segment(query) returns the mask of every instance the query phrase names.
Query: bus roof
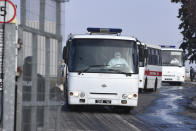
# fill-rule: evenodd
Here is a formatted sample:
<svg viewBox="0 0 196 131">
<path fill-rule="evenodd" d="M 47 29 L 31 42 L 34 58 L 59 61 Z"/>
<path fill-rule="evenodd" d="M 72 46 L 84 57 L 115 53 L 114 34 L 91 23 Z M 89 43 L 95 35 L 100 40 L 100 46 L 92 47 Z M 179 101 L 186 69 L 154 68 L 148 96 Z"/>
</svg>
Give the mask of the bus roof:
<svg viewBox="0 0 196 131">
<path fill-rule="evenodd" d="M 184 51 L 182 49 L 170 48 L 161 48 L 161 50 L 162 50 L 175 51 Z"/>
<path fill-rule="evenodd" d="M 124 40 L 130 40 L 135 41 L 137 40 L 133 37 L 125 36 L 109 35 L 99 35 L 95 34 L 97 35 L 91 34 L 92 35 L 88 34 L 84 34 L 86 35 L 72 35 L 68 37 L 71 37 L 73 39 L 109 39 Z"/>
<path fill-rule="evenodd" d="M 161 47 L 157 45 L 146 44 L 147 48 L 149 47 L 150 48 L 161 49 Z"/>
</svg>

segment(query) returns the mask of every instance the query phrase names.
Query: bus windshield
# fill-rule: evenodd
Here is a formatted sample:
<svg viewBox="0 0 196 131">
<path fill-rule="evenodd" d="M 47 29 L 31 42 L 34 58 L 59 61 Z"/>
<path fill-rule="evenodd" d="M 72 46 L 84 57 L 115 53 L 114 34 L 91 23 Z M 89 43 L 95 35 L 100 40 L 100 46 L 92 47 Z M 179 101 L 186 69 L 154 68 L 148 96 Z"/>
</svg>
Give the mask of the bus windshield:
<svg viewBox="0 0 196 131">
<path fill-rule="evenodd" d="M 184 66 L 183 53 L 179 51 L 173 51 L 167 50 L 163 50 L 162 53 L 162 65 L 165 66 Z"/>
<path fill-rule="evenodd" d="M 138 71 L 137 51 L 136 42 L 134 41 L 129 40 L 99 39 L 73 39 L 72 42 L 69 54 L 68 67 L 70 68 L 68 68 L 70 72 L 78 72 L 99 73 L 119 73 L 117 74 L 126 73 L 137 73 Z"/>
</svg>

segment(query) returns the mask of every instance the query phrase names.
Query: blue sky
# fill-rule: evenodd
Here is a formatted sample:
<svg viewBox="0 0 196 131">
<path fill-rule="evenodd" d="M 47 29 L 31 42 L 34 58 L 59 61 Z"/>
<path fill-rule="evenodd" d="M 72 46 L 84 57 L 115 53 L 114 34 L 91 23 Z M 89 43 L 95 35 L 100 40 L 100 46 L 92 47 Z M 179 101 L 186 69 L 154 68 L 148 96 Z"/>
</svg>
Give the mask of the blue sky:
<svg viewBox="0 0 196 131">
<path fill-rule="evenodd" d="M 178 27 L 181 22 L 177 17 L 180 4 L 171 3 L 170 0 L 70 0 L 70 2 L 66 3 L 65 10 L 65 26 L 63 22 L 63 28 L 65 28 L 64 40 L 63 44 L 65 45 L 65 41 L 69 33 L 76 34 L 82 34 L 87 33 L 86 28 L 89 27 L 99 27 L 122 28 L 123 30 L 122 35 L 133 36 L 137 37 L 140 41 L 148 43 L 157 45 L 164 44 L 170 44 L 175 45 L 178 47 L 182 41 L 182 36 Z M 20 5 L 20 0 L 11 0 L 16 4 Z M 20 13 L 20 7 L 16 10 Z"/>
<path fill-rule="evenodd" d="M 82 34 L 87 32 L 86 29 L 88 27 L 105 27 L 122 28 L 123 30 L 122 35 L 135 36 L 140 40 L 152 44 L 174 44 L 178 46 L 181 43 L 182 37 L 178 28 L 180 21 L 177 17 L 178 13 L 179 4 L 175 4 L 170 2 L 172 0 L 70 0 L 70 2 L 66 4 L 66 22 L 65 26 L 66 28 L 65 32 L 66 38 L 69 33 L 78 33 Z"/>
<path fill-rule="evenodd" d="M 65 28 L 65 32 L 64 36 L 66 40 L 68 34 L 73 33 L 78 33 L 83 34 L 87 32 L 86 29 L 88 27 L 103 27 L 122 28 L 123 30 L 122 35 L 134 36 L 143 42 L 160 45 L 161 44 L 174 44 L 179 46 L 182 40 L 182 36 L 178 27 L 181 21 L 177 18 L 178 12 L 179 4 L 175 4 L 170 2 L 172 0 L 70 0 L 70 2 L 66 3 L 65 12 Z M 19 4 L 19 0 L 12 0 L 14 3 Z M 18 13 L 20 12 L 20 8 L 18 8 Z"/>
<path fill-rule="evenodd" d="M 72 33 L 73 34 L 82 34 L 87 33 L 86 28 L 89 27 L 101 27 L 108 28 L 106 27 L 119 28 L 123 29 L 122 35 L 133 36 L 137 37 L 140 41 L 156 45 L 164 44 L 169 45 L 176 45 L 176 47 L 179 47 L 181 43 L 183 38 L 178 27 L 181 22 L 177 17 L 178 15 L 178 10 L 181 5 L 179 4 L 171 3 L 171 0 L 70 0 L 70 2 L 66 3 L 65 12 L 65 39 L 67 39 L 68 34 Z M 188 69 L 191 65 L 196 68 L 196 64 L 190 64 L 187 60 L 186 65 Z"/>
</svg>

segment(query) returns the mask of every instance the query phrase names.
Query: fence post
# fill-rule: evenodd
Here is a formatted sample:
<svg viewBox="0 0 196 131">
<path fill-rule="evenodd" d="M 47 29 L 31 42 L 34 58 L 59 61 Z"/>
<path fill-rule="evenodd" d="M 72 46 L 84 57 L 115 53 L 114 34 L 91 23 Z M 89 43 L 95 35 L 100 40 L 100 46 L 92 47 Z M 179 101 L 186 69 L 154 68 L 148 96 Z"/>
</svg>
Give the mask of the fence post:
<svg viewBox="0 0 196 131">
<path fill-rule="evenodd" d="M 14 124 L 15 100 L 15 77 L 16 71 L 15 73 L 16 61 L 15 62 L 16 54 L 16 25 L 14 24 L 5 24 L 5 34 L 4 53 L 4 87 L 3 91 L 4 95 L 4 99 L 3 104 L 4 102 L 3 108 L 4 112 L 3 113 L 3 131 L 13 131 L 14 129 Z"/>
<path fill-rule="evenodd" d="M 38 53 L 37 55 L 38 45 L 38 36 L 35 34 L 33 34 L 32 45 L 33 48 L 32 49 L 33 56 L 32 59 L 32 75 L 31 73 L 32 77 L 31 75 L 32 81 L 32 86 L 31 97 L 31 101 L 33 104 L 36 103 L 37 99 L 37 87 L 38 89 L 37 84 L 37 61 L 38 55 L 37 57 Z M 33 106 L 31 112 L 31 131 L 36 131 L 37 126 L 37 122 L 36 118 L 37 114 L 37 107 L 35 106 Z"/>
<path fill-rule="evenodd" d="M 45 47 L 46 45 L 45 54 L 45 58 L 46 56 L 45 61 L 45 101 L 48 105 L 50 101 L 49 94 L 50 96 L 50 77 L 49 79 L 50 73 L 50 46 L 51 42 L 50 44 L 50 39 L 46 37 L 46 42 Z M 45 106 L 44 109 L 45 107 L 44 112 L 44 130 L 48 130 L 49 122 L 49 114 L 50 116 L 49 111 L 50 110 L 49 106 Z"/>
<path fill-rule="evenodd" d="M 17 80 L 17 107 L 16 122 L 16 131 L 22 131 L 22 91 L 23 83 L 22 85 L 23 81 L 22 79 L 23 77 L 23 72 L 20 77 Z M 23 39 L 23 30 L 19 25 L 18 32 L 18 38 L 20 39 L 22 46 L 21 44 L 21 48 L 18 52 L 17 61 L 18 61 L 17 65 L 22 69 L 24 61 L 23 58 L 23 53 L 24 49 L 23 44 L 24 46 Z"/>
</svg>

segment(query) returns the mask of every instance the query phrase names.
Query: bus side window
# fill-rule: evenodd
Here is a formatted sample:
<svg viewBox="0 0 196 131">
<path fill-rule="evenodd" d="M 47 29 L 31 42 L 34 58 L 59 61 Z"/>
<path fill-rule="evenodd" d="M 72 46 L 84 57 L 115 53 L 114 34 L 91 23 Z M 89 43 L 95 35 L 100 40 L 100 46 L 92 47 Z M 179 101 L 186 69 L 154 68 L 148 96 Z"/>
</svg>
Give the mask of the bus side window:
<svg viewBox="0 0 196 131">
<path fill-rule="evenodd" d="M 148 48 L 148 64 L 151 65 L 152 65 L 152 52 L 151 48 Z"/>
<path fill-rule="evenodd" d="M 156 54 L 155 49 L 152 49 L 152 65 L 156 65 Z"/>
<path fill-rule="evenodd" d="M 155 51 L 155 65 L 159 65 L 159 56 L 158 49 L 154 49 Z"/>
<path fill-rule="evenodd" d="M 145 49 L 144 52 L 145 57 L 147 58 L 148 56 L 148 49 Z"/>
<path fill-rule="evenodd" d="M 140 67 L 144 66 L 145 58 L 145 50 L 143 45 L 139 45 L 138 48 L 139 46 L 139 65 Z"/>
<path fill-rule="evenodd" d="M 147 62 L 149 66 L 151 63 L 151 51 L 149 47 L 148 49 L 148 57 Z"/>
<path fill-rule="evenodd" d="M 158 50 L 159 63 L 159 65 L 162 65 L 162 59 L 161 54 L 161 50 Z"/>
<path fill-rule="evenodd" d="M 150 57 L 151 61 L 150 59 L 150 65 L 156 65 L 156 58 L 155 49 L 152 49 L 151 47 L 150 51 L 151 55 L 150 53 Z"/>
<path fill-rule="evenodd" d="M 144 61 L 144 65 L 147 65 L 148 61 L 148 49 L 144 48 L 144 53 L 145 57 Z"/>
<path fill-rule="evenodd" d="M 151 61 L 151 65 L 158 65 L 159 64 L 158 55 L 159 57 L 158 52 L 158 50 L 156 49 L 151 49 L 151 54 L 152 52 L 151 58 L 152 56 Z"/>
</svg>

